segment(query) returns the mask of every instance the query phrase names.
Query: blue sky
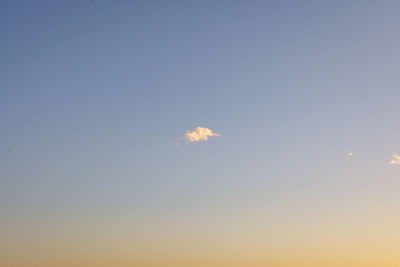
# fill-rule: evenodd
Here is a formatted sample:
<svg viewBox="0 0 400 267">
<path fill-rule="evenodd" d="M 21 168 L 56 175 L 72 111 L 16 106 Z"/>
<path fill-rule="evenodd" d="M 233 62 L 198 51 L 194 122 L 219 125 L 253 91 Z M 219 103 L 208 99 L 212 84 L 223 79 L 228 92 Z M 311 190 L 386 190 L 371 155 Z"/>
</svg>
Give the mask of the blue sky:
<svg viewBox="0 0 400 267">
<path fill-rule="evenodd" d="M 278 221 L 279 214 L 290 214 L 295 220 L 307 214 L 323 219 L 324 205 L 338 211 L 340 216 L 360 210 L 395 210 L 400 200 L 395 189 L 400 185 L 400 167 L 389 163 L 393 154 L 400 154 L 399 131 L 400 33 L 398 1 L 168 1 L 1 1 L 0 9 L 0 204 L 6 227 L 0 227 L 0 232 L 18 231 L 20 223 L 31 220 L 33 224 L 57 224 L 71 220 L 78 223 L 85 218 L 106 218 L 104 224 L 111 225 L 114 219 L 153 221 L 158 216 L 167 223 L 185 215 L 213 219 L 214 214 L 264 214 L 257 222 Z M 199 126 L 206 127 L 221 135 L 204 142 L 174 145 L 184 139 L 184 133 Z"/>
</svg>

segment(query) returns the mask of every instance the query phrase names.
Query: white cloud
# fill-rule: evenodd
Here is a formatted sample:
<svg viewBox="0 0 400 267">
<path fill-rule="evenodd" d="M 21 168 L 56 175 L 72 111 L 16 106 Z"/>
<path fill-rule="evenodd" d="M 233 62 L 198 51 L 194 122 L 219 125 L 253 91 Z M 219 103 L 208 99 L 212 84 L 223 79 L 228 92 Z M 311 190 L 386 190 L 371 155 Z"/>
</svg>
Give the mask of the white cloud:
<svg viewBox="0 0 400 267">
<path fill-rule="evenodd" d="M 212 130 L 208 128 L 198 127 L 192 131 L 190 131 L 188 130 L 185 135 L 185 138 L 187 143 L 203 141 L 207 141 L 209 137 L 215 137 L 220 136 L 219 134 L 212 132 Z"/>
<path fill-rule="evenodd" d="M 400 156 L 395 154 L 391 155 L 393 156 L 393 158 L 390 162 L 391 165 L 400 165 Z"/>
</svg>

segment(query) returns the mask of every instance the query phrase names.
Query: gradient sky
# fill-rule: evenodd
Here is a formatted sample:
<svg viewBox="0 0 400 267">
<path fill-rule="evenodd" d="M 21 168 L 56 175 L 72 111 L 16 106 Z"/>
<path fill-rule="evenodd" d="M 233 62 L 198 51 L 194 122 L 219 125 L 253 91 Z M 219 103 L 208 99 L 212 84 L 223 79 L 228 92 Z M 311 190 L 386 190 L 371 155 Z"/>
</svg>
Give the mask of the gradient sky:
<svg viewBox="0 0 400 267">
<path fill-rule="evenodd" d="M 32 267 L 223 266 L 322 267 L 339 266 L 400 266 L 400 165 L 389 165 L 393 154 L 400 154 L 400 1 L 389 1 L 29 1 L 2 0 L 0 7 L 0 267 Z M 199 126 L 208 128 L 222 136 L 196 143 L 184 143 L 184 133 Z"/>
</svg>

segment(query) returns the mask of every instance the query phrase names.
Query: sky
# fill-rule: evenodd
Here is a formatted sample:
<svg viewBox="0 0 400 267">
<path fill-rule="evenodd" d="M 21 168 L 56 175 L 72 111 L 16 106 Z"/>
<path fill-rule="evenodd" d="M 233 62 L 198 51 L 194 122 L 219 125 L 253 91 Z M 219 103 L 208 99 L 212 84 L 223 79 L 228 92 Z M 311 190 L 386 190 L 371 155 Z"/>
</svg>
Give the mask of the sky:
<svg viewBox="0 0 400 267">
<path fill-rule="evenodd" d="M 400 266 L 400 193 L 400 141 L 400 74 L 400 2 L 359 0 L 343 1 L 87 1 L 21 1 L 1 0 L 0 8 L 0 267 L 44 267 L 211 266 L 331 267 Z"/>
</svg>

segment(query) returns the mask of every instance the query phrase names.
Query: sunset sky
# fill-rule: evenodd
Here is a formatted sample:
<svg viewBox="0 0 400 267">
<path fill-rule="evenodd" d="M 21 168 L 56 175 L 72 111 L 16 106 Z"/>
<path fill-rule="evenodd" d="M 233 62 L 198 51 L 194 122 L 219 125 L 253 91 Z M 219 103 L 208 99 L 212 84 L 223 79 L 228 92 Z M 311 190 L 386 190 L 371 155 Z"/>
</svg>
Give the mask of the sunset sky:
<svg viewBox="0 0 400 267">
<path fill-rule="evenodd" d="M 1 0 L 0 5 L 0 267 L 340 267 L 400 267 L 400 0 L 284 1 L 173 1 L 23 1 Z"/>
</svg>

